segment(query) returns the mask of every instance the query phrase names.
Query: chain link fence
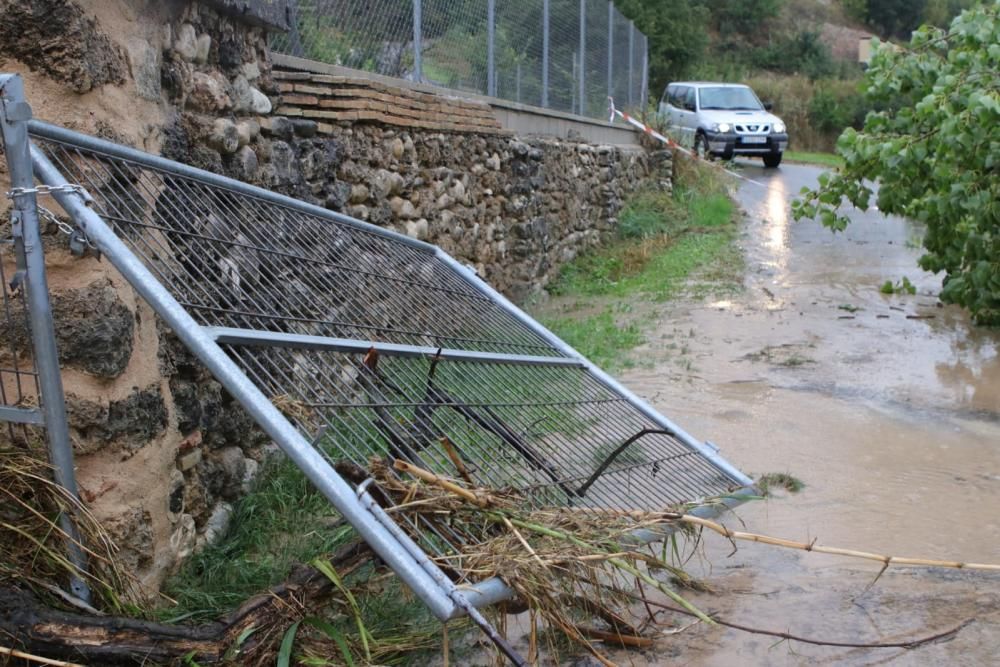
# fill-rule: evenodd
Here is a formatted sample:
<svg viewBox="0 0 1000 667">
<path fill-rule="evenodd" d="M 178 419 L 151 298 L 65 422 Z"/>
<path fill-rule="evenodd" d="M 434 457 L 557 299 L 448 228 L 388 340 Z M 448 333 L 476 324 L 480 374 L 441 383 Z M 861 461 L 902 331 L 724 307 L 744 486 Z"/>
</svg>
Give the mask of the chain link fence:
<svg viewBox="0 0 1000 667">
<path fill-rule="evenodd" d="M 608 97 L 613 96 L 619 106 L 645 106 L 647 95 L 647 38 L 607 0 L 368 0 L 289 0 L 291 31 L 272 36 L 271 47 L 274 52 L 546 108 L 597 118 L 607 117 Z"/>
</svg>

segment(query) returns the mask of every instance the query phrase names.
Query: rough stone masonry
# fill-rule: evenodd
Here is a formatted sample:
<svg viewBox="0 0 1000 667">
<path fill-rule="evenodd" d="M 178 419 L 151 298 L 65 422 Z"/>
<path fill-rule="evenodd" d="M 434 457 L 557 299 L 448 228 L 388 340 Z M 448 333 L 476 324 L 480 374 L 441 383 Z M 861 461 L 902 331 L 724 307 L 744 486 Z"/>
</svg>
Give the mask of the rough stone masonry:
<svg viewBox="0 0 1000 667">
<path fill-rule="evenodd" d="M 650 183 L 669 188 L 670 155 L 555 138 L 515 137 L 503 132 L 443 130 L 397 119 L 320 120 L 275 112 L 295 107 L 283 101 L 282 78 L 273 74 L 264 27 L 228 7 L 243 3 L 136 0 L 0 0 L 0 70 L 22 73 L 35 116 L 295 196 L 438 245 L 472 266 L 516 301 L 542 290 L 564 263 L 611 236 L 624 200 L 632 190 Z M 123 558 L 152 593 L 186 556 L 226 531 L 234 503 L 248 488 L 272 448 L 253 423 L 106 262 L 70 256 L 65 237 L 50 228 L 44 236 L 72 432 L 83 499 L 121 545 Z M 0 324 L 21 351 L 29 342 L 22 322 Z M 0 186 L 6 186 L 6 166 L 0 161 Z"/>
</svg>

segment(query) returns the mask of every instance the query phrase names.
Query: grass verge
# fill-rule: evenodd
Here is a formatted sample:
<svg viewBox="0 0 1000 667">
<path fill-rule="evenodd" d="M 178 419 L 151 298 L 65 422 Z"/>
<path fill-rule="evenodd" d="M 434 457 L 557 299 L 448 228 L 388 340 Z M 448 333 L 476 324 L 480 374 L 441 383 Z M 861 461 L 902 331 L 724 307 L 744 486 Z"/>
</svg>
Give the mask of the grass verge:
<svg viewBox="0 0 1000 667">
<path fill-rule="evenodd" d="M 289 460 L 277 455 L 262 471 L 256 488 L 237 503 L 227 536 L 188 559 L 181 570 L 165 584 L 164 592 L 179 604 L 163 611 L 164 620 L 202 620 L 214 618 L 230 610 L 248 598 L 282 581 L 295 565 L 308 562 L 320 555 L 330 553 L 350 539 L 353 533 L 349 526 L 335 526 L 339 517 L 330 504 Z"/>
<path fill-rule="evenodd" d="M 687 292 L 699 296 L 732 288 L 738 283 L 742 258 L 734 244 L 736 208 L 727 193 L 725 177 L 709 167 L 682 160 L 679 164 L 673 193 L 645 190 L 635 194 L 622 210 L 616 239 L 606 246 L 584 255 L 563 267 L 558 278 L 549 288 L 561 306 L 535 309 L 535 316 L 557 334 L 597 364 L 614 369 L 631 366 L 631 362 L 626 352 L 644 343 L 642 309 L 633 307 L 637 301 L 652 303 L 665 301 Z"/>
<path fill-rule="evenodd" d="M 787 162 L 802 163 L 829 167 L 833 168 L 842 167 L 844 163 L 843 158 L 833 153 L 815 152 L 786 151 L 783 159 Z"/>
<path fill-rule="evenodd" d="M 238 502 L 227 537 L 189 558 L 178 573 L 167 581 L 162 591 L 178 603 L 157 612 L 161 621 L 173 623 L 194 623 L 218 618 L 237 608 L 246 600 L 286 580 L 292 569 L 300 564 L 322 562 L 323 558 L 357 537 L 355 531 L 341 520 L 329 503 L 288 459 L 278 454 L 263 470 L 254 489 Z M 289 619 L 298 618 L 291 630 L 297 663 L 318 666 L 420 664 L 440 648 L 441 626 L 425 607 L 397 578 L 386 575 L 369 563 L 341 581 L 332 569 L 339 593 L 328 604 L 289 610 Z M 455 633 L 464 632 L 468 624 L 463 620 L 452 622 Z"/>
</svg>

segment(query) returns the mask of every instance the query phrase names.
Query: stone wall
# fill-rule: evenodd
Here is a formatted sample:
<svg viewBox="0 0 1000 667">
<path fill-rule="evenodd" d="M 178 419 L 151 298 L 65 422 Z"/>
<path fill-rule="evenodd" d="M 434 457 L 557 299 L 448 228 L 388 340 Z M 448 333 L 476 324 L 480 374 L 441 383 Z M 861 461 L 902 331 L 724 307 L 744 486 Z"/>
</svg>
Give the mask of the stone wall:
<svg viewBox="0 0 1000 667">
<path fill-rule="evenodd" d="M 277 190 L 436 244 L 477 268 L 493 285 L 519 300 L 546 286 L 562 264 L 611 235 L 627 193 L 651 181 L 669 188 L 670 155 L 552 138 L 519 138 L 500 133 L 445 132 L 376 122 L 321 122 L 272 113 L 283 101 L 268 58 L 265 31 L 211 7 L 178 0 L 0 0 L 0 70 L 21 72 L 36 116 Z M 187 554 L 225 530 L 232 504 L 248 487 L 270 447 L 252 422 L 106 262 L 70 256 L 65 237 L 50 229 L 44 235 L 81 495 L 123 547 L 123 558 L 153 591 Z M 23 349 L 28 342 L 22 322 L 0 323 L 1 333 Z M 0 187 L 6 187 L 6 169 L 0 160 Z"/>
</svg>

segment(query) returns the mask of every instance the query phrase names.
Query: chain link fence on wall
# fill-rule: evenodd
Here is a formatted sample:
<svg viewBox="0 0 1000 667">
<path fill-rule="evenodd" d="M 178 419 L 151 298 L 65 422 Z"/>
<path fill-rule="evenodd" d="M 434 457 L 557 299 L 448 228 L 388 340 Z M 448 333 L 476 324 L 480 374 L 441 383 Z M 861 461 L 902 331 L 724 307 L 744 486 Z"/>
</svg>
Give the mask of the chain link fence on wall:
<svg viewBox="0 0 1000 667">
<path fill-rule="evenodd" d="M 368 0 L 289 0 L 290 32 L 272 36 L 271 48 L 275 52 L 327 63 L 596 118 L 607 117 L 608 96 L 613 96 L 619 106 L 644 106 L 647 98 L 647 38 L 607 0 Z"/>
</svg>

